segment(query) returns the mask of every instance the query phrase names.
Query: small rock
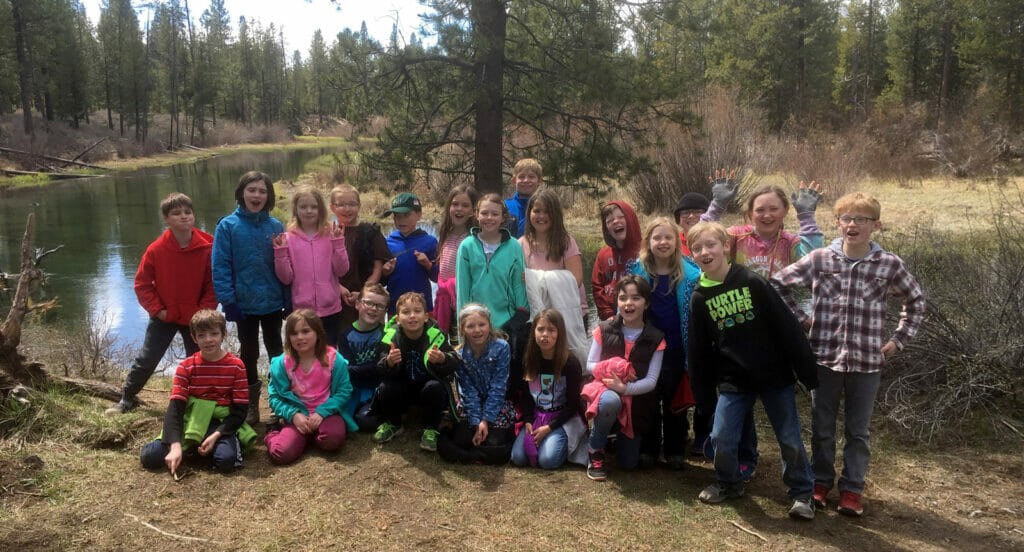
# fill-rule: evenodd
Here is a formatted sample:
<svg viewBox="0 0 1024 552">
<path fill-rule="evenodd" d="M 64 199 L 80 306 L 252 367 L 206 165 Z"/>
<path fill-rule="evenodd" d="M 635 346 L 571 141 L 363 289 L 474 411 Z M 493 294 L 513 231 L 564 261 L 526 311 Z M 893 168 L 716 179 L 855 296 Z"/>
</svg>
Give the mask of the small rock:
<svg viewBox="0 0 1024 552">
<path fill-rule="evenodd" d="M 44 462 L 39 456 L 35 455 L 30 455 L 23 458 L 22 462 L 26 467 L 34 469 L 40 469 L 44 466 Z"/>
</svg>

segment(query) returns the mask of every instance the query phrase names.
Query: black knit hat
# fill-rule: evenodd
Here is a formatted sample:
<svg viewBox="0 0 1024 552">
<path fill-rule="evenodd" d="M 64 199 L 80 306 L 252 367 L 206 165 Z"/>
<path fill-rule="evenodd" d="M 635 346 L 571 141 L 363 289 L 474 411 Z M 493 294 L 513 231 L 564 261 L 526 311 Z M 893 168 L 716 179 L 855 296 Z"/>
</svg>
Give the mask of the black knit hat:
<svg viewBox="0 0 1024 552">
<path fill-rule="evenodd" d="M 684 195 L 677 204 L 673 212 L 674 218 L 678 220 L 680 211 L 691 210 L 698 210 L 705 211 L 709 208 L 710 203 L 706 196 L 696 192 L 691 192 Z"/>
</svg>

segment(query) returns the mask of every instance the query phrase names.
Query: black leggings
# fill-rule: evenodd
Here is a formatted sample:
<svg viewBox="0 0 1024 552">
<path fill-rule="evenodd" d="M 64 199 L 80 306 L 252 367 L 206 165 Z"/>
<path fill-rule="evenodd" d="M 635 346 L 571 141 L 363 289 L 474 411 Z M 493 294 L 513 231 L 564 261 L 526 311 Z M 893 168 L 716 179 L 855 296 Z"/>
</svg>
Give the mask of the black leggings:
<svg viewBox="0 0 1024 552">
<path fill-rule="evenodd" d="M 259 381 L 257 367 L 260 354 L 259 343 L 259 333 L 261 326 L 263 331 L 263 342 L 268 354 L 271 359 L 283 353 L 283 344 L 281 335 L 282 319 L 280 310 L 268 314 L 258 315 L 246 315 L 245 319 L 237 322 L 238 339 L 240 344 L 240 357 L 246 369 L 248 383 L 252 385 Z"/>
</svg>

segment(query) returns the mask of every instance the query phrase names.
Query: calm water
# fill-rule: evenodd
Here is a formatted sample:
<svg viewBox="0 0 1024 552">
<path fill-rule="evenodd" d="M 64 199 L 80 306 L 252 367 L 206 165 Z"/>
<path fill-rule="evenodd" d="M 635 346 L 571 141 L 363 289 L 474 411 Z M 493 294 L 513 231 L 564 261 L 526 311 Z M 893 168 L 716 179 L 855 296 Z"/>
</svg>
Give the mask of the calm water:
<svg viewBox="0 0 1024 552">
<path fill-rule="evenodd" d="M 46 314 L 45 323 L 79 329 L 88 316 L 106 321 L 122 343 L 141 343 L 148 317 L 138 303 L 133 290 L 134 275 L 145 249 L 164 229 L 158 203 L 170 192 L 181 191 L 193 199 L 196 215 L 196 226 L 212 234 L 218 219 L 235 208 L 234 189 L 240 175 L 254 168 L 270 174 L 275 180 L 292 179 L 302 173 L 305 163 L 326 152 L 319 149 L 274 152 L 231 154 L 195 163 L 147 169 L 100 178 L 74 180 L 38 188 L 0 192 L 0 272 L 18 272 L 20 265 L 20 246 L 27 215 L 34 212 L 36 219 L 33 243 L 35 247 L 51 248 L 63 243 L 64 249 L 44 260 L 42 268 L 52 276 L 44 290 L 46 297 L 58 296 L 60 308 Z"/>
</svg>

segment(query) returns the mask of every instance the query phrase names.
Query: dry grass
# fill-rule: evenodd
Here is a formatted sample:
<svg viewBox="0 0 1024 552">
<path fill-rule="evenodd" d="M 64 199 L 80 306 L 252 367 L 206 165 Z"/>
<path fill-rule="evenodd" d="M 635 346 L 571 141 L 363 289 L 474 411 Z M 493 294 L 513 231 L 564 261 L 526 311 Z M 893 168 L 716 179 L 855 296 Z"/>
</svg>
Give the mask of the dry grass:
<svg viewBox="0 0 1024 552">
<path fill-rule="evenodd" d="M 852 520 L 826 510 L 812 523 L 799 523 L 786 518 L 787 501 L 777 474 L 781 468 L 767 429 L 762 427 L 763 461 L 746 497 L 716 507 L 699 503 L 695 495 L 714 478 L 709 462 L 695 460 L 684 473 L 660 469 L 630 474 L 613 470 L 606 484 L 591 483 L 577 466 L 550 472 L 509 467 L 454 466 L 418 449 L 418 434 L 412 428 L 385 446 L 374 445 L 366 434 L 353 435 L 339 454 L 308 453 L 291 467 L 270 466 L 263 445 L 258 446 L 238 473 L 226 477 L 200 468 L 177 484 L 166 473 L 141 470 L 136 452 L 147 439 L 139 438 L 120 451 L 56 442 L 0 447 L 0 459 L 12 466 L 28 454 L 38 454 L 46 464 L 36 486 L 18 486 L 19 493 L 0 493 L 0 537 L 8 549 L 198 549 L 507 550 L 679 550 L 936 550 L 1019 550 L 1024 544 L 1024 491 L 1018 477 L 1021 458 L 1012 453 L 957 450 L 936 454 L 908 449 L 877 431 L 864 518 Z M 177 535 L 205 539 L 212 542 L 187 541 L 162 535 L 139 521 Z M 139 414 L 151 417 L 150 433 L 158 431 L 158 409 Z M 764 535 L 768 544 L 734 527 L 733 522 Z"/>
</svg>

